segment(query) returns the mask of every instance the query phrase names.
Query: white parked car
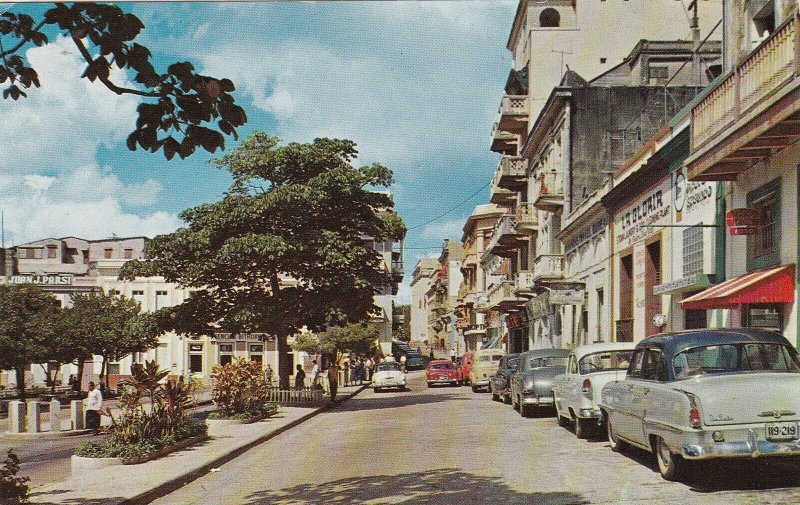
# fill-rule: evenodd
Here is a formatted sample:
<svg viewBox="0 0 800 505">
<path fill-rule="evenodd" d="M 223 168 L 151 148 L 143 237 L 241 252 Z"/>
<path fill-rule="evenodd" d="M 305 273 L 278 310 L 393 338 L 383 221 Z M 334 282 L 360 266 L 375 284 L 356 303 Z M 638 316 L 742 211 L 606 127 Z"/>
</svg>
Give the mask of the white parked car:
<svg viewBox="0 0 800 505">
<path fill-rule="evenodd" d="M 553 398 L 559 426 L 566 426 L 574 422 L 576 437 L 581 438 L 589 437 L 602 423 L 602 414 L 598 405 L 602 389 L 607 383 L 624 379 L 635 345 L 634 343 L 600 343 L 579 346 L 569 355 L 565 373 L 554 378 L 553 383 Z"/>
<path fill-rule="evenodd" d="M 385 388 L 397 388 L 402 391 L 406 389 L 407 385 L 407 379 L 406 375 L 401 368 L 401 365 L 395 361 L 386 361 L 378 364 L 376 372 L 372 375 L 372 381 L 371 385 L 374 391 L 377 392 Z"/>
<path fill-rule="evenodd" d="M 655 453 L 660 473 L 666 480 L 680 480 L 686 468 L 685 459 L 740 458 L 759 458 L 800 455 L 800 358 L 795 348 L 780 334 L 769 331 L 747 328 L 741 329 L 697 330 L 652 336 L 637 344 L 626 379 L 603 387 L 600 406 L 604 414 L 611 448 L 617 452 L 629 444 Z"/>
</svg>

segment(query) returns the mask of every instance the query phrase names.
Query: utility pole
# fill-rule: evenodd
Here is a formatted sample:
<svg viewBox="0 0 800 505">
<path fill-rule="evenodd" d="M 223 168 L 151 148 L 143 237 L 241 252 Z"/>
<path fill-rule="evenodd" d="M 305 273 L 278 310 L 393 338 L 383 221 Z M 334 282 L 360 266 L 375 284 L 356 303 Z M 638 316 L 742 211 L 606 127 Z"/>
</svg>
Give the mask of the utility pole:
<svg viewBox="0 0 800 505">
<path fill-rule="evenodd" d="M 690 23 L 690 28 L 692 32 L 693 50 L 692 69 L 696 87 L 702 86 L 702 81 L 700 73 L 701 69 L 699 51 L 700 53 L 701 37 L 699 22 L 699 9 L 698 0 L 691 0 L 687 9 L 692 11 L 692 17 Z"/>
</svg>

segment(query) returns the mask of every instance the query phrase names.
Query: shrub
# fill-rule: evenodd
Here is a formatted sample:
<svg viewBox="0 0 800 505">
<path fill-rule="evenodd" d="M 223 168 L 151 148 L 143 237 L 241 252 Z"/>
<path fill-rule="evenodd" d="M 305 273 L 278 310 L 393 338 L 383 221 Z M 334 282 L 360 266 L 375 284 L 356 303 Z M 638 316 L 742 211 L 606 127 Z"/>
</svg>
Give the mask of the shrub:
<svg viewBox="0 0 800 505">
<path fill-rule="evenodd" d="M 236 359 L 223 366 L 215 366 L 211 376 L 215 381 L 212 391 L 212 399 L 218 410 L 216 418 L 226 419 L 241 418 L 243 414 L 260 413 L 268 406 L 269 388 L 259 363 L 242 359 Z M 252 414 L 247 417 L 254 417 Z"/>
<path fill-rule="evenodd" d="M 20 467 L 18 457 L 14 454 L 12 449 L 9 449 L 6 454 L 6 458 L 0 467 L 0 504 L 7 505 L 22 503 L 26 502 L 29 487 L 27 484 L 29 477 L 16 477 Z"/>
</svg>

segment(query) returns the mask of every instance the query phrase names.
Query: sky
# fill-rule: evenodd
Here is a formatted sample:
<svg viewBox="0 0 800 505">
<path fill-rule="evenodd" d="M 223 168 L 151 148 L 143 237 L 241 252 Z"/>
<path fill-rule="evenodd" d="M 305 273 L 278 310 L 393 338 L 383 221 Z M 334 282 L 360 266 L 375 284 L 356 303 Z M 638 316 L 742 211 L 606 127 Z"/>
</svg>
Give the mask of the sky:
<svg viewBox="0 0 800 505">
<path fill-rule="evenodd" d="M 405 242 L 405 279 L 399 293 L 400 302 L 409 302 L 411 271 L 420 257 L 438 256 L 444 238 L 460 240 L 462 226 L 475 205 L 489 201 L 489 183 L 500 156 L 489 151 L 491 131 L 512 59 L 505 46 L 517 4 L 514 0 L 426 2 L 117 3 L 140 18 L 146 27 L 137 40 L 152 51 L 157 69 L 176 61 L 191 61 L 201 74 L 230 79 L 236 84 L 235 99 L 247 111 L 249 123 L 237 130 L 242 140 L 255 131 L 265 131 L 286 141 L 306 142 L 318 137 L 350 138 L 359 145 L 359 164 L 379 162 L 394 170 L 396 183 L 390 188 L 398 211 L 410 229 Z M 85 67 L 71 42 L 56 32 L 48 32 L 50 43 L 41 47 L 29 46 L 24 54 L 38 73 L 42 85 L 18 101 L 0 100 L 0 206 L 4 214 L 6 246 L 49 237 L 77 236 L 88 239 L 169 233 L 182 225 L 179 215 L 183 209 L 219 199 L 230 183 L 229 176 L 207 162 L 213 155 L 201 150 L 186 160 L 166 160 L 161 152 L 129 151 L 124 141 L 135 125 L 138 97 L 117 94 L 80 77 Z M 39 15 L 50 6 L 0 3 L 0 11 Z M 116 70 L 111 79 L 123 85 L 130 76 Z M 232 149 L 237 142 L 228 137 L 225 148 Z M 426 224 L 461 203 L 444 216 Z"/>
</svg>

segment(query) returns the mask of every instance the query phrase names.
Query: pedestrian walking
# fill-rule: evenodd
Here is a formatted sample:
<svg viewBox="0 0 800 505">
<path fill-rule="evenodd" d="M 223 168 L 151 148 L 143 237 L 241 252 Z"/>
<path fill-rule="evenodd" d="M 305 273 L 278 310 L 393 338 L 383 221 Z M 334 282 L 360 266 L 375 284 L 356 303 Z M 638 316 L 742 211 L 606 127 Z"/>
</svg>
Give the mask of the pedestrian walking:
<svg viewBox="0 0 800 505">
<path fill-rule="evenodd" d="M 400 358 L 400 364 L 401 368 L 405 373 L 406 369 L 406 363 L 407 359 L 406 355 L 401 355 Z"/>
<path fill-rule="evenodd" d="M 358 358 L 354 358 L 351 362 L 351 381 L 354 386 L 358 381 L 359 377 Z"/>
<path fill-rule="evenodd" d="M 431 347 L 429 354 L 429 356 L 430 360 L 434 360 L 434 352 L 432 348 Z"/>
<path fill-rule="evenodd" d="M 350 368 L 349 363 L 348 361 L 344 361 L 343 366 L 343 371 L 344 375 L 343 379 L 343 383 L 344 387 L 349 385 L 350 377 Z"/>
<path fill-rule="evenodd" d="M 331 399 L 332 403 L 336 399 L 338 387 L 338 377 L 339 375 L 338 368 L 335 362 L 332 362 L 327 371 L 327 375 L 329 384 Z"/>
<path fill-rule="evenodd" d="M 99 433 L 100 425 L 100 412 L 103 402 L 103 398 L 100 390 L 95 388 L 94 382 L 89 382 L 88 389 L 87 403 L 85 419 L 86 418 L 86 428 L 94 431 L 95 435 Z"/>
<path fill-rule="evenodd" d="M 297 372 L 295 376 L 295 389 L 299 390 L 304 388 L 305 384 L 305 379 L 306 375 L 303 369 L 302 365 L 298 364 L 296 367 Z"/>
<path fill-rule="evenodd" d="M 271 364 L 267 364 L 265 371 L 265 380 L 267 384 L 267 385 L 271 387 L 273 382 L 273 371 L 270 365 Z"/>
<path fill-rule="evenodd" d="M 450 353 L 451 355 L 451 360 L 454 364 L 456 360 L 456 352 L 455 348 L 452 348 Z"/>
<path fill-rule="evenodd" d="M 317 360 L 312 360 L 313 367 L 311 373 L 311 389 L 321 387 L 319 383 L 320 373 L 320 368 L 318 364 Z"/>
<path fill-rule="evenodd" d="M 373 358 L 368 357 L 365 363 L 365 370 L 367 374 L 367 382 L 371 382 L 372 378 L 373 368 L 374 363 L 372 359 Z"/>
</svg>

